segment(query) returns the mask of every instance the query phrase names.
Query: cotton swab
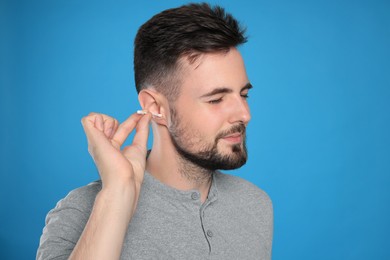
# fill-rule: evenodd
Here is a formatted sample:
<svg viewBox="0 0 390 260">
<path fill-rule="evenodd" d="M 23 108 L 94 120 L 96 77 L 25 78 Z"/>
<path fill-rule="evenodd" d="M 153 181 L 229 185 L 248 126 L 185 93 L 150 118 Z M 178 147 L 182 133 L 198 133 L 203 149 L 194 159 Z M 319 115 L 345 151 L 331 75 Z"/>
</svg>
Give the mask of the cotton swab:
<svg viewBox="0 0 390 260">
<path fill-rule="evenodd" d="M 147 110 L 137 110 L 137 114 L 143 115 L 147 115 L 145 114 L 149 113 L 149 111 Z M 162 118 L 162 114 L 158 114 L 150 112 L 152 115 L 154 117 L 158 118 Z"/>
</svg>

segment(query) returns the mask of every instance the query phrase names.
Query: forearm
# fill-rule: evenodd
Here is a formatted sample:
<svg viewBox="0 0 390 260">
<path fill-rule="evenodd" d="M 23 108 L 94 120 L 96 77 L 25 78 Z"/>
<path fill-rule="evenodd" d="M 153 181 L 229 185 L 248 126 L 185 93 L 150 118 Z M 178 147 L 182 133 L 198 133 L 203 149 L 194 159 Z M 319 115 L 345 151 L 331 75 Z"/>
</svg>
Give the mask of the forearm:
<svg viewBox="0 0 390 260">
<path fill-rule="evenodd" d="M 129 188 L 119 188 L 114 190 L 103 190 L 97 195 L 94 206 L 89 219 L 79 240 L 70 257 L 70 259 L 119 259 L 121 252 L 124 239 L 130 221 L 135 208 L 136 200 L 134 195 L 134 191 Z"/>
<path fill-rule="evenodd" d="M 145 170 L 146 152 L 146 147 L 149 130 L 150 115 L 143 115 L 133 114 L 121 124 L 118 127 L 118 122 L 114 119 L 105 115 L 92 113 L 81 120 L 88 140 L 88 150 L 93 158 L 98 169 L 102 182 L 102 189 L 96 197 L 93 208 L 87 223 L 69 259 L 119 259 L 127 229 L 137 204 L 138 197 Z M 120 149 L 126 139 L 136 127 L 136 133 L 134 137 L 133 144 L 126 147 L 122 150 Z"/>
</svg>

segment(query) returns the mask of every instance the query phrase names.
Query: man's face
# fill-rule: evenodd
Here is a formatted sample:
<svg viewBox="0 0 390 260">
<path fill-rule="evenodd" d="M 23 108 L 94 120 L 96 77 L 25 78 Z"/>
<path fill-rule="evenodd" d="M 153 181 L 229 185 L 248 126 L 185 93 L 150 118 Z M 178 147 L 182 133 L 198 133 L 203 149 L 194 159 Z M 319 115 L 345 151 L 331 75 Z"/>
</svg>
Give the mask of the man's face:
<svg viewBox="0 0 390 260">
<path fill-rule="evenodd" d="M 171 106 L 171 120 L 169 128 L 174 146 L 182 157 L 203 168 L 211 170 L 222 169 L 233 169 L 241 167 L 247 161 L 247 154 L 245 142 L 245 128 L 250 119 L 250 114 L 247 99 L 248 92 L 251 87 L 247 77 L 242 57 L 236 49 L 232 48 L 226 53 L 203 54 L 191 65 L 186 59 L 182 60 L 183 64 L 182 81 L 179 97 Z"/>
</svg>

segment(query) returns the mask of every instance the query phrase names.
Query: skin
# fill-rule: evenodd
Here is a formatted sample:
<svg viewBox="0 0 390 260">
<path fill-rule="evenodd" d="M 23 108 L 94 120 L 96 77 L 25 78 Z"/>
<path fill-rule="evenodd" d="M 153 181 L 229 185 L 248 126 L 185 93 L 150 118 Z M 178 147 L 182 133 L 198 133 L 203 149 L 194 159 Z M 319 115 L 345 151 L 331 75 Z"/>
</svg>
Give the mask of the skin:
<svg viewBox="0 0 390 260">
<path fill-rule="evenodd" d="M 197 176 L 199 171 L 204 172 L 208 177 L 215 169 L 233 169 L 241 166 L 246 160 L 246 150 L 244 146 L 245 129 L 250 117 L 247 102 L 248 92 L 251 87 L 246 76 L 243 61 L 238 51 L 234 49 L 227 53 L 217 53 L 201 56 L 195 64 L 186 64 L 186 71 L 188 72 L 182 85 L 182 93 L 175 107 L 175 114 L 173 124 L 169 128 L 173 141 L 178 150 L 186 150 L 178 154 L 188 159 L 183 161 L 184 166 L 193 163 L 198 166 L 193 176 Z M 188 176 L 188 170 L 183 172 Z M 241 72 L 238 68 L 242 68 Z"/>
<path fill-rule="evenodd" d="M 83 118 L 82 122 L 88 141 L 88 149 L 96 164 L 102 181 L 102 189 L 97 196 L 88 222 L 72 254 L 69 259 L 119 259 L 123 242 L 128 225 L 135 211 L 145 169 L 163 183 L 179 190 L 199 190 L 202 202 L 206 201 L 211 182 L 210 170 L 201 168 L 181 157 L 172 142 L 172 133 L 179 129 L 180 135 L 177 141 L 190 152 L 196 153 L 216 142 L 218 154 L 234 157 L 233 146 L 243 148 L 244 134 L 230 131 L 237 125 L 247 125 L 250 119 L 250 113 L 246 98 L 248 91 L 248 80 L 241 54 L 233 47 L 226 53 L 202 54 L 195 63 L 191 64 L 183 57 L 182 61 L 182 82 L 180 95 L 173 104 L 151 87 L 140 92 L 139 99 L 142 108 L 156 114 L 162 114 L 162 118 L 152 118 L 151 114 L 141 115 L 133 114 L 120 125 L 117 120 L 105 115 L 93 113 Z M 146 162 L 147 143 L 150 121 L 152 125 L 154 141 L 151 153 Z M 136 131 L 132 144 L 120 150 L 122 145 L 130 133 Z M 207 95 L 217 89 L 222 88 L 223 92 Z M 177 116 L 173 118 L 171 114 L 172 108 L 176 109 Z M 223 133 L 228 133 L 217 139 Z"/>
<path fill-rule="evenodd" d="M 221 53 L 204 54 L 193 64 L 189 64 L 187 60 L 182 60 L 183 65 L 181 91 L 179 96 L 173 105 L 176 109 L 179 120 L 179 128 L 183 128 L 182 143 L 188 150 L 195 153 L 199 151 L 206 145 L 213 144 L 218 134 L 240 124 L 247 125 L 250 119 L 250 113 L 246 98 L 249 90 L 245 87 L 249 82 L 242 57 L 236 48 L 232 48 L 228 53 Z M 200 191 L 202 200 L 206 199 L 210 185 L 210 176 L 209 172 L 183 160 L 178 154 L 172 143 L 170 130 L 175 123 L 172 118 L 167 100 L 151 90 L 145 90 L 140 96 L 140 102 L 155 113 L 160 111 L 164 116 L 163 120 L 154 121 L 153 126 L 154 141 L 152 150 L 147 163 L 147 171 L 162 182 L 177 189 L 186 190 L 196 189 Z M 238 144 L 242 146 L 242 135 L 234 139 L 223 139 L 218 141 L 218 152 L 223 155 L 232 155 L 232 145 Z M 229 93 L 221 93 L 209 96 L 204 95 L 221 88 L 229 88 Z M 185 172 L 194 178 L 185 177 L 181 172 Z"/>
</svg>

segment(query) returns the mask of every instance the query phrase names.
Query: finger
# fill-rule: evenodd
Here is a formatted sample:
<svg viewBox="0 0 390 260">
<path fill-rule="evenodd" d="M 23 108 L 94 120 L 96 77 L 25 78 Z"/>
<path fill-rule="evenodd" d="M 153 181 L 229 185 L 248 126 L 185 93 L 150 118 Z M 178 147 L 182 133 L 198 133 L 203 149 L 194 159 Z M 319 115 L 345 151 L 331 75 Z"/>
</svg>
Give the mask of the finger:
<svg viewBox="0 0 390 260">
<path fill-rule="evenodd" d="M 117 130 L 113 136 L 111 140 L 115 142 L 116 146 L 117 144 L 120 148 L 129 135 L 134 129 L 139 120 L 141 119 L 143 115 L 136 114 L 132 114 L 131 116 L 126 119 L 123 123 L 119 125 Z"/>
<path fill-rule="evenodd" d="M 132 162 L 134 169 L 136 168 L 141 169 L 145 167 L 145 161 L 147 149 L 147 143 L 149 132 L 149 123 L 152 118 L 150 114 L 145 114 L 147 115 L 143 115 L 136 126 L 136 132 L 134 136 L 133 141 L 131 145 L 124 148 L 123 151 L 124 156 L 130 161 Z"/>
<path fill-rule="evenodd" d="M 110 138 L 112 134 L 114 127 L 115 123 L 115 119 L 114 119 L 110 117 L 104 119 L 104 133 L 107 138 Z"/>
<path fill-rule="evenodd" d="M 114 135 L 118 128 L 119 124 L 118 120 L 115 119 L 114 122 L 114 124 L 112 132 L 109 138 L 112 139 Z"/>
<path fill-rule="evenodd" d="M 101 127 L 102 116 L 97 114 L 90 114 L 82 119 L 82 125 L 86 134 L 87 139 L 88 143 L 88 149 L 92 156 L 97 151 L 97 147 L 101 147 L 104 150 L 108 150 L 110 145 L 113 148 L 111 144 L 107 138 L 102 131 L 97 128 L 99 128 L 103 129 Z"/>
<path fill-rule="evenodd" d="M 101 114 L 94 113 L 90 113 L 90 114 L 82 118 L 81 122 L 83 127 L 87 134 L 87 130 L 89 131 L 92 129 L 103 131 L 103 118 Z"/>
<path fill-rule="evenodd" d="M 103 114 L 92 112 L 87 116 L 82 119 L 83 127 L 85 123 L 89 121 L 93 122 L 94 127 L 103 132 L 106 137 L 110 139 L 113 137 L 119 125 L 119 121 L 114 118 L 110 116 Z"/>
<path fill-rule="evenodd" d="M 133 145 L 135 145 L 139 147 L 143 150 L 146 150 L 147 143 L 149 132 L 149 123 L 151 119 L 151 115 L 147 114 L 148 115 L 143 116 L 140 120 L 136 127 L 136 133 L 133 140 Z"/>
<path fill-rule="evenodd" d="M 102 131 L 104 130 L 104 126 L 103 117 L 101 114 L 92 115 L 94 116 L 94 125 L 98 130 Z"/>
</svg>

